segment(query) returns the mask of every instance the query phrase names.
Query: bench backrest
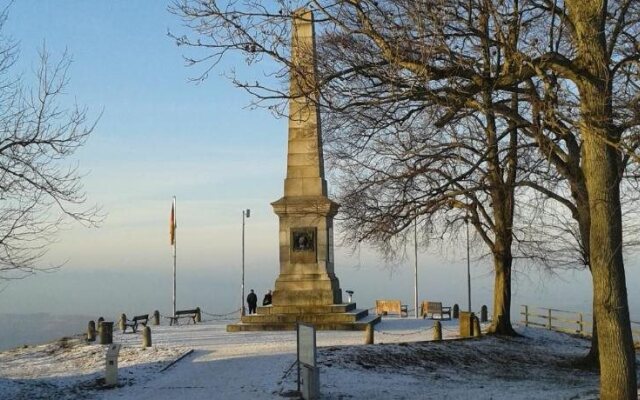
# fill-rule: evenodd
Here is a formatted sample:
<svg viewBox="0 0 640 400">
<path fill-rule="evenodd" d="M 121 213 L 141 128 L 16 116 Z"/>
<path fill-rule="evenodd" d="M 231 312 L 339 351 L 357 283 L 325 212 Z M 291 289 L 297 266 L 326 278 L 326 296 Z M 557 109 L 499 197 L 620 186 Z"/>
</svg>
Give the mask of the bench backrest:
<svg viewBox="0 0 640 400">
<path fill-rule="evenodd" d="M 435 302 L 423 301 L 421 306 L 422 312 L 422 314 L 442 313 L 442 303 L 440 302 Z"/>
<path fill-rule="evenodd" d="M 401 300 L 376 300 L 376 314 L 381 315 L 386 312 L 386 313 L 401 314 Z"/>
<path fill-rule="evenodd" d="M 148 320 L 148 314 L 144 314 L 146 315 L 140 315 L 136 316 L 131 320 L 135 321 L 144 320 Z"/>
<path fill-rule="evenodd" d="M 198 311 L 197 309 L 194 309 L 190 310 L 180 310 L 176 311 L 175 315 L 177 315 L 196 314 Z"/>
</svg>

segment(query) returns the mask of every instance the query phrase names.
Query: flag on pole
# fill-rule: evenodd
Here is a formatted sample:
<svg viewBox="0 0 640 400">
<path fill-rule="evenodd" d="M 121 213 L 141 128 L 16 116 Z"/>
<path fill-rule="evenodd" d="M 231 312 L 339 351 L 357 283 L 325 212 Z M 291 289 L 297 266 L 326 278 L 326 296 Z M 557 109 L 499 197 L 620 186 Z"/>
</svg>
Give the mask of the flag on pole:
<svg viewBox="0 0 640 400">
<path fill-rule="evenodd" d="M 172 204 L 170 215 L 170 225 L 169 229 L 170 239 L 170 244 L 173 245 L 175 244 L 175 236 L 177 224 L 176 225 L 175 204 L 175 198 L 173 203 Z"/>
</svg>

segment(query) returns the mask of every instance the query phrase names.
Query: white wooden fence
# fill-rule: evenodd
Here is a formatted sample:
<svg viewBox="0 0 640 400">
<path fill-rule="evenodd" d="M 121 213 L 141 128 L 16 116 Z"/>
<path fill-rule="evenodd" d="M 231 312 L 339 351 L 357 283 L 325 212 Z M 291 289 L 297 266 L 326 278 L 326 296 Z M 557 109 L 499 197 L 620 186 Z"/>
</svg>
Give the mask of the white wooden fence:
<svg viewBox="0 0 640 400">
<path fill-rule="evenodd" d="M 586 336 L 590 336 L 592 332 L 592 314 L 556 309 L 525 305 L 521 305 L 521 309 L 522 323 L 526 326 L 531 326 L 542 327 L 551 330 Z M 631 326 L 634 339 L 636 343 L 640 342 L 640 322 L 631 321 Z"/>
</svg>

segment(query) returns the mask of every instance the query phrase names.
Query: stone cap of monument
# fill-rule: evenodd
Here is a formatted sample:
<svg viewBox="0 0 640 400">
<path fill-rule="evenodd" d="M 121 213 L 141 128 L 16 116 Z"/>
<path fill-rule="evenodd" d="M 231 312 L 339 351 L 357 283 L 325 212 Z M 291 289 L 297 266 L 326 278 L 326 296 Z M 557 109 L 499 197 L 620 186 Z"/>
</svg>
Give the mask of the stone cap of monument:
<svg viewBox="0 0 640 400">
<path fill-rule="evenodd" d="M 285 196 L 271 203 L 271 204 L 276 214 L 294 214 L 298 213 L 303 214 L 312 214 L 316 213 L 320 215 L 335 216 L 337 213 L 339 208 L 339 204 L 326 197 L 320 196 L 293 196 L 295 197 Z"/>
</svg>

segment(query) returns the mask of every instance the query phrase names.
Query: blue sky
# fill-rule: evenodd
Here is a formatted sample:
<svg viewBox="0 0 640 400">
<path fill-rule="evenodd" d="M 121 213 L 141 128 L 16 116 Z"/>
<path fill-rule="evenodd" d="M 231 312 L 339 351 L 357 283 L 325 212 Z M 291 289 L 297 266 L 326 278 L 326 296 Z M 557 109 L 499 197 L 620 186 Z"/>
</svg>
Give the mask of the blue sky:
<svg viewBox="0 0 640 400">
<path fill-rule="evenodd" d="M 20 42 L 21 57 L 16 69 L 29 81 L 37 64 L 37 50 L 43 43 L 55 57 L 67 50 L 73 56 L 67 100 L 88 106 L 90 115 L 102 116 L 91 139 L 76 155 L 91 203 L 100 204 L 109 216 L 99 230 L 71 225 L 65 229 L 45 259 L 50 264 L 66 263 L 61 272 L 37 276 L 0 286 L 0 312 L 111 313 L 136 313 L 150 309 L 170 310 L 171 294 L 171 249 L 168 242 L 168 218 L 172 195 L 178 198 L 178 308 L 200 305 L 209 310 L 223 312 L 237 308 L 240 301 L 241 209 L 250 208 L 253 212 L 247 223 L 247 285 L 261 294 L 272 286 L 278 272 L 277 218 L 268 204 L 282 196 L 286 149 L 286 123 L 263 110 L 246 109 L 251 97 L 234 87 L 219 74 L 233 65 L 243 74 L 260 73 L 246 70 L 238 58 L 229 60 L 200 85 L 188 81 L 199 72 L 184 66 L 182 52 L 167 35 L 167 29 L 180 32 L 180 20 L 167 12 L 165 1 L 20 0 L 11 5 L 4 33 Z M 342 289 L 354 289 L 362 307 L 370 307 L 374 298 L 400 298 L 411 305 L 413 289 L 412 260 L 400 263 L 393 272 L 370 250 L 352 254 L 340 247 L 336 251 L 336 270 Z M 562 279 L 540 278 L 535 271 L 516 275 L 514 307 L 525 302 L 543 306 L 590 307 L 590 283 L 585 272 L 562 274 Z M 441 299 L 446 303 L 466 303 L 465 253 L 420 254 L 420 298 Z M 492 275 L 487 261 L 473 262 L 474 304 L 491 304 Z"/>
</svg>

